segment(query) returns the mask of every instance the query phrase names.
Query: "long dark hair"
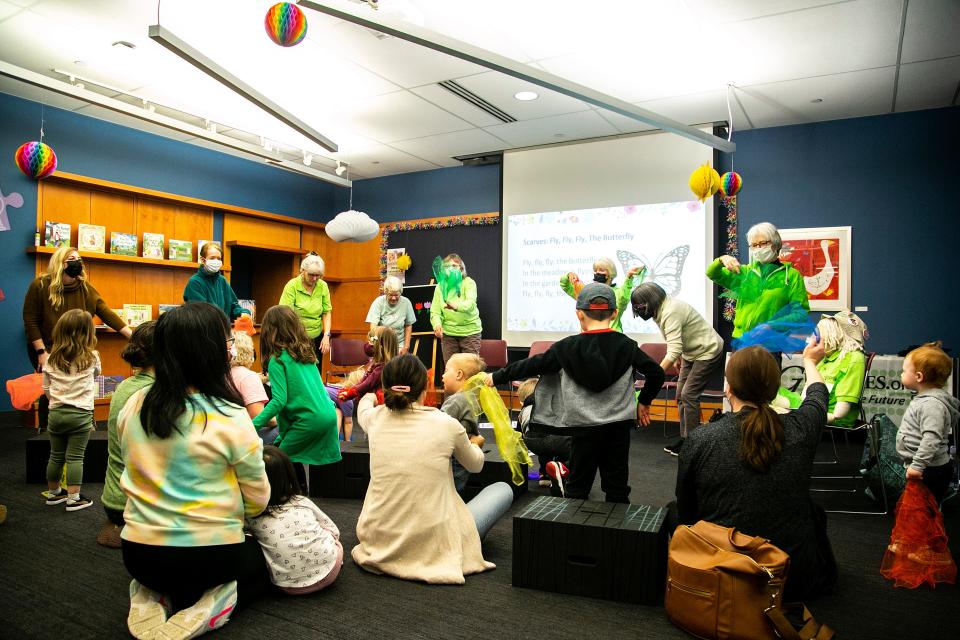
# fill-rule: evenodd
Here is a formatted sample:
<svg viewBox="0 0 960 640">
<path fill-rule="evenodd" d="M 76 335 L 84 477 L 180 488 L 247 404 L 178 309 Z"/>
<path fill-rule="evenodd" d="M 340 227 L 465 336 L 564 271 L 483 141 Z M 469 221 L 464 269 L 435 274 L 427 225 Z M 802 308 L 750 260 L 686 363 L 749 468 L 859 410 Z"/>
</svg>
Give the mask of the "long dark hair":
<svg viewBox="0 0 960 640">
<path fill-rule="evenodd" d="M 758 345 L 736 351 L 731 357 L 726 369 L 726 378 L 732 394 L 741 400 L 756 405 L 753 410 L 749 410 L 738 418 L 740 426 L 739 456 L 746 465 L 759 472 L 766 473 L 779 456 L 784 442 L 784 430 L 780 417 L 770 406 L 778 391 L 780 383 L 780 369 L 770 352 Z"/>
<path fill-rule="evenodd" d="M 287 503 L 295 496 L 302 495 L 302 491 L 292 461 L 284 451 L 273 445 L 265 445 L 263 449 L 263 457 L 266 474 L 270 484 L 271 492 L 268 502 L 267 511 L 271 512 Z"/>
<path fill-rule="evenodd" d="M 278 358 L 285 349 L 292 359 L 303 364 L 315 364 L 317 359 L 312 342 L 306 332 L 303 322 L 292 307 L 284 305 L 276 305 L 269 308 L 264 315 L 262 324 L 260 345 L 263 364 L 265 370 L 271 358 Z"/>
<path fill-rule="evenodd" d="M 406 354 L 391 359 L 385 366 L 381 375 L 385 404 L 390 410 L 398 411 L 406 409 L 417 400 L 427 385 L 427 373 L 425 367 L 418 357 L 411 354 Z M 396 387 L 409 388 L 408 390 L 397 390 Z"/>
<path fill-rule="evenodd" d="M 204 302 L 193 302 L 178 307 L 160 316 L 155 325 L 153 345 L 155 375 L 156 379 L 144 399 L 141 411 L 141 422 L 146 433 L 164 439 L 179 430 L 177 422 L 189 408 L 196 412 L 202 411 L 200 404 L 189 395 L 191 389 L 206 398 L 223 416 L 227 414 L 220 408 L 227 402 L 243 407 L 242 399 L 229 374 L 229 356 L 226 345 L 230 330 L 228 319 L 219 308 Z M 204 427 L 207 418 L 204 412 Z"/>
</svg>

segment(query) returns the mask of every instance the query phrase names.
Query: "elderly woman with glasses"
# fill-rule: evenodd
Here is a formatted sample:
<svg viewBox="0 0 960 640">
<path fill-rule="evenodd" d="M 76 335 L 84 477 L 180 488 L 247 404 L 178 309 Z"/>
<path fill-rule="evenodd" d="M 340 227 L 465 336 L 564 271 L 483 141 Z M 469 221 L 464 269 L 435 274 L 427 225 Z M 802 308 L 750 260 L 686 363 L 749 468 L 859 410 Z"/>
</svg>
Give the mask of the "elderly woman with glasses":
<svg viewBox="0 0 960 640">
<path fill-rule="evenodd" d="M 762 222 L 751 227 L 746 235 L 749 245 L 749 263 L 743 265 L 734 257 L 727 255 L 720 256 L 708 266 L 706 274 L 712 281 L 729 290 L 737 302 L 732 337 L 736 340 L 761 325 L 769 325 L 775 333 L 779 327 L 808 322 L 809 303 L 803 275 L 788 262 L 781 262 L 779 258 L 782 242 L 777 228 L 769 222 Z"/>
<path fill-rule="evenodd" d="M 313 340 L 318 362 L 322 361 L 322 355 L 329 352 L 332 321 L 332 305 L 328 284 L 322 280 L 325 270 L 325 263 L 319 256 L 311 252 L 301 262 L 300 274 L 287 282 L 280 297 L 279 304 L 292 307 L 301 319 L 305 327 L 308 337 Z"/>
<path fill-rule="evenodd" d="M 398 339 L 399 355 L 406 353 L 410 345 L 413 324 L 416 318 L 411 301 L 402 295 L 403 283 L 396 276 L 389 276 L 384 281 L 383 287 L 384 293 L 373 301 L 366 317 L 371 332 L 378 326 L 383 326 L 392 329 Z"/>
</svg>

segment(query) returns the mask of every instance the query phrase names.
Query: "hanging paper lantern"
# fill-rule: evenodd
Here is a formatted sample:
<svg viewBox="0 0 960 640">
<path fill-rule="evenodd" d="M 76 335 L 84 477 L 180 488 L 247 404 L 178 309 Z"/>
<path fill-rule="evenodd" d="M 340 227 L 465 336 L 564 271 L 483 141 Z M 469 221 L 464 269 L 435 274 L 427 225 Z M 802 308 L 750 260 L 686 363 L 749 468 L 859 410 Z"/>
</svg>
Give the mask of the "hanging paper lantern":
<svg viewBox="0 0 960 640">
<path fill-rule="evenodd" d="M 735 172 L 725 172 L 720 178 L 720 184 L 719 189 L 722 195 L 728 197 L 734 196 L 738 193 L 742 186 L 742 180 L 740 175 Z"/>
<path fill-rule="evenodd" d="M 276 44 L 286 47 L 294 46 L 303 40 L 307 31 L 307 24 L 306 17 L 298 6 L 285 2 L 281 2 L 274 5 L 269 9 L 265 17 L 265 28 L 268 35 Z"/>
<path fill-rule="evenodd" d="M 364 212 L 349 210 L 340 213 L 332 220 L 325 225 L 326 234 L 335 242 L 365 242 L 374 238 L 379 232 L 379 225 Z"/>
<path fill-rule="evenodd" d="M 31 141 L 20 146 L 15 153 L 15 160 L 18 167 L 25 175 L 39 180 L 49 176 L 57 169 L 57 156 L 51 147 L 43 142 Z"/>
<path fill-rule="evenodd" d="M 692 173 L 689 180 L 689 185 L 692 191 L 701 202 L 716 193 L 720 186 L 720 177 L 717 171 L 707 164 L 704 164 Z"/>
</svg>

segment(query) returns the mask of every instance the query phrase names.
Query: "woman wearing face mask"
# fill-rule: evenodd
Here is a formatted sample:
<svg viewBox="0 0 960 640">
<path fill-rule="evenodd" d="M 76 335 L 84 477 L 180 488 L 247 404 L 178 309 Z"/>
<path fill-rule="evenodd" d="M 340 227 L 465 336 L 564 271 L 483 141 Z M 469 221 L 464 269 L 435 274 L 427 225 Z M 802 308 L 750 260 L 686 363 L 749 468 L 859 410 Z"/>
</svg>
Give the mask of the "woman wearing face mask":
<svg viewBox="0 0 960 640">
<path fill-rule="evenodd" d="M 221 309 L 228 318 L 234 320 L 242 314 L 249 314 L 249 310 L 240 306 L 236 294 L 221 272 L 222 264 L 222 251 L 217 243 L 207 242 L 200 248 L 200 266 L 197 272 L 189 279 L 183 295 L 185 302 L 207 302 Z"/>
<path fill-rule="evenodd" d="M 611 286 L 615 291 L 617 302 L 617 315 L 611 323 L 611 328 L 616 331 L 622 331 L 621 320 L 624 312 L 630 304 L 630 296 L 635 285 L 643 280 L 644 266 L 635 266 L 627 272 L 625 282 L 621 285 L 616 285 L 614 281 L 617 276 L 617 270 L 613 260 L 604 257 L 596 260 L 593 264 L 593 281 Z M 579 279 L 575 273 L 571 272 L 560 277 L 560 287 L 575 301 L 583 284 L 578 287 Z"/>
<path fill-rule="evenodd" d="M 132 331 L 118 315 L 113 312 L 97 291 L 88 281 L 87 272 L 76 248 L 64 246 L 58 249 L 50 258 L 47 273 L 37 277 L 29 286 L 24 300 L 23 319 L 28 342 L 28 355 L 35 370 L 41 370 L 47 360 L 52 341 L 53 328 L 62 315 L 71 309 L 81 309 L 99 317 L 106 324 L 129 339 Z M 46 427 L 47 401 L 44 395 L 40 399 L 39 421 L 41 427 Z"/>
<path fill-rule="evenodd" d="M 713 376 L 721 370 L 724 362 L 723 340 L 710 324 L 690 305 L 678 299 L 667 296 L 664 290 L 657 284 L 649 282 L 638 285 L 630 295 L 634 316 L 647 320 L 653 319 L 667 342 L 667 352 L 659 366 L 665 370 L 679 362 L 680 373 L 677 381 L 676 394 L 679 411 L 681 435 L 679 442 L 664 448 L 667 453 L 677 456 L 688 433 L 700 425 L 700 398 Z"/>
<path fill-rule="evenodd" d="M 292 307 L 303 322 L 308 337 L 312 340 L 318 363 L 322 361 L 322 356 L 329 352 L 332 321 L 332 305 L 328 285 L 323 279 L 326 264 L 319 256 L 311 252 L 301 262 L 300 274 L 287 282 L 283 290 L 278 304 Z"/>
<path fill-rule="evenodd" d="M 745 333 L 774 319 L 777 324 L 787 325 L 808 322 L 809 302 L 802 274 L 788 262 L 781 262 L 779 258 L 782 242 L 777 228 L 772 223 L 765 222 L 752 226 L 747 233 L 750 263 L 742 266 L 737 259 L 728 255 L 723 255 L 708 266 L 706 274 L 712 281 L 731 291 L 737 302 L 732 337 L 736 340 Z M 777 326 L 770 326 L 776 332 Z"/>
<path fill-rule="evenodd" d="M 440 285 L 436 286 L 430 310 L 430 320 L 436 337 L 441 338 L 441 346 L 444 363 L 455 353 L 470 353 L 479 355 L 480 350 L 482 326 L 477 305 L 477 287 L 475 281 L 467 275 L 465 264 L 459 255 L 451 253 L 444 258 L 442 267 L 447 277 L 452 281 L 460 283 L 445 297 Z"/>
</svg>

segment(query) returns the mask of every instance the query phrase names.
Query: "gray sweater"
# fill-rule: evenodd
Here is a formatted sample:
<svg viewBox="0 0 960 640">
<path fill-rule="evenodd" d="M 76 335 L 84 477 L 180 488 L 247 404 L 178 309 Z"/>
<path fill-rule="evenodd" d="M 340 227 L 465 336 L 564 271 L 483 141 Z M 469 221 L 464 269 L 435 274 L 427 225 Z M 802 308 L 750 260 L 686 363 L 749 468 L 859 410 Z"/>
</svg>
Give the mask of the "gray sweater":
<svg viewBox="0 0 960 640">
<path fill-rule="evenodd" d="M 451 395 L 446 398 L 441 407 L 441 411 L 454 418 L 459 421 L 464 428 L 468 436 L 472 436 L 479 435 L 478 422 L 478 416 L 474 411 L 469 400 L 464 393 L 459 392 Z"/>
<path fill-rule="evenodd" d="M 949 462 L 948 439 L 952 429 L 956 427 L 960 413 L 960 401 L 941 388 L 921 392 L 912 400 L 903 417 L 897 434 L 896 445 L 898 454 L 903 458 L 905 465 L 922 472 L 925 468 L 941 466 Z"/>
</svg>

